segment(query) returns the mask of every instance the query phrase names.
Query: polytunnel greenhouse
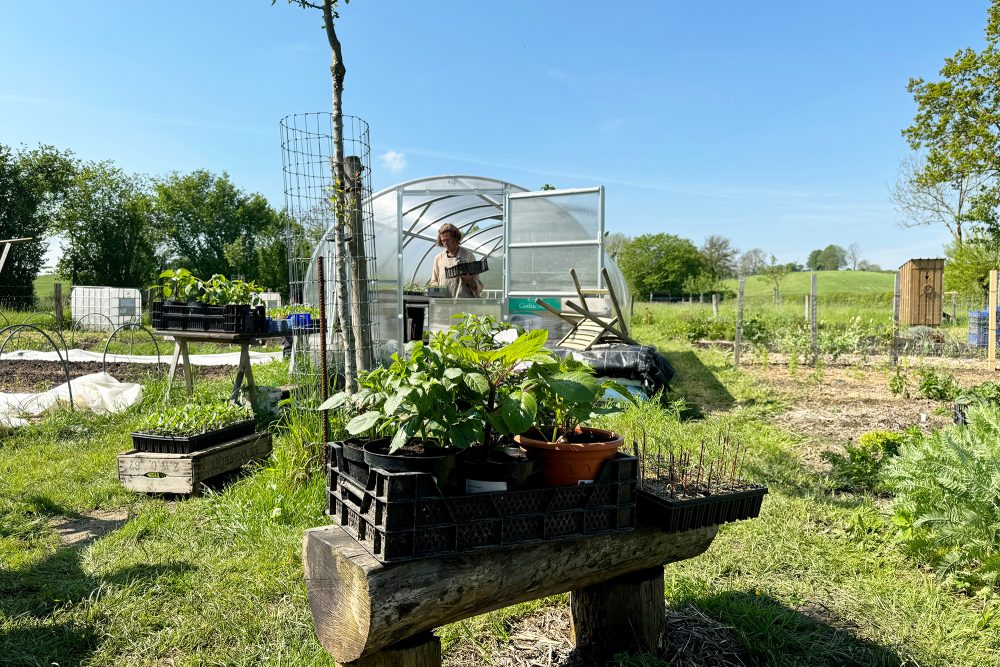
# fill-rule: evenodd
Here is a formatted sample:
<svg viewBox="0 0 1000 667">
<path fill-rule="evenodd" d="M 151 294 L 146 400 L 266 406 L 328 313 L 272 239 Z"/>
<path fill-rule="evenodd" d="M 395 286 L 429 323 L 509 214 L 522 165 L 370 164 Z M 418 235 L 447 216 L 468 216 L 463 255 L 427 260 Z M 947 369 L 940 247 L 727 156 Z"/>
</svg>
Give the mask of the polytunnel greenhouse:
<svg viewBox="0 0 1000 667">
<path fill-rule="evenodd" d="M 628 290 L 620 272 L 603 250 L 604 222 L 604 187 L 530 192 L 514 184 L 479 176 L 443 176 L 414 180 L 387 188 L 370 196 L 374 244 L 374 276 L 377 298 L 373 320 L 378 322 L 378 337 L 384 344 L 408 340 L 407 318 L 417 308 L 426 309 L 424 329 L 434 331 L 454 324 L 453 315 L 464 312 L 489 315 L 529 328 L 549 328 L 551 340 L 556 341 L 569 326 L 545 312 L 535 299 L 541 299 L 558 310 L 563 308 L 563 299 L 579 300 L 570 270 L 574 268 L 583 290 L 603 290 L 602 269 L 606 269 L 620 303 L 629 304 Z M 462 245 L 480 259 L 487 258 L 489 270 L 479 276 L 485 287 L 479 298 L 437 298 L 414 295 L 430 281 L 435 256 L 443 250 L 436 243 L 438 229 L 449 222 L 463 233 Z M 304 281 L 303 301 L 310 303 L 317 301 L 315 258 L 335 256 L 330 230 L 314 249 Z M 597 312 L 610 313 L 610 304 L 588 297 L 588 307 Z"/>
</svg>

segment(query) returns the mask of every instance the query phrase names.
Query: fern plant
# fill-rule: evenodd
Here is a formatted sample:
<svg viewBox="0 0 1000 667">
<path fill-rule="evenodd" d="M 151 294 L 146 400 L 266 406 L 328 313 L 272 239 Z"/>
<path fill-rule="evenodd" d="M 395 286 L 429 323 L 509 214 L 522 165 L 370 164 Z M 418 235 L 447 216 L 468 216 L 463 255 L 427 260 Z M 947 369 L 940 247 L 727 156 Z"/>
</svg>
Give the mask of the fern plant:
<svg viewBox="0 0 1000 667">
<path fill-rule="evenodd" d="M 922 438 L 912 438 L 901 446 L 899 455 L 887 467 L 886 480 L 897 495 L 893 505 L 893 521 L 911 553 L 936 568 L 942 576 L 965 587 L 994 589 L 1000 581 L 1000 440 L 1000 406 L 980 405 L 970 408 L 966 427 L 949 426 Z"/>
</svg>

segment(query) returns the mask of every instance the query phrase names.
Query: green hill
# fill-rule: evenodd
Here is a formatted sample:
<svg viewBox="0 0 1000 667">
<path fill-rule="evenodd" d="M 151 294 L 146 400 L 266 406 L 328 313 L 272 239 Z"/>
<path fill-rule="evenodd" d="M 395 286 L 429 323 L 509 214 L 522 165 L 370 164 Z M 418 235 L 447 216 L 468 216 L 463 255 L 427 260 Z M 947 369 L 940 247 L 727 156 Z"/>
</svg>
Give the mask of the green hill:
<svg viewBox="0 0 1000 667">
<path fill-rule="evenodd" d="M 817 294 L 821 297 L 880 296 L 885 295 L 891 297 L 894 281 L 894 272 L 846 271 L 817 271 Z M 812 271 L 789 273 L 782 281 L 780 290 L 783 297 L 787 299 L 806 295 L 810 293 Z M 770 299 L 773 295 L 773 283 L 763 276 L 749 276 L 746 281 L 744 294 L 747 299 Z M 724 281 L 725 289 L 736 292 L 738 282 L 734 279 Z"/>
</svg>

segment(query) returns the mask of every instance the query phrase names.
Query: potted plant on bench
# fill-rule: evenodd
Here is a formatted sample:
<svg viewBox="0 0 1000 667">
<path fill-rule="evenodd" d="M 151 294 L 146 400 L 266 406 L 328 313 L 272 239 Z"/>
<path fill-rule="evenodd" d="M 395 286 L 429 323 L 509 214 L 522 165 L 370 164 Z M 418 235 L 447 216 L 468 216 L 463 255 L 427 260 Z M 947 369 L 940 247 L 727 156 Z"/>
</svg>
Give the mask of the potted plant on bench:
<svg viewBox="0 0 1000 667">
<path fill-rule="evenodd" d="M 626 388 L 610 379 L 598 380 L 589 366 L 572 358 L 568 357 L 557 361 L 533 364 L 527 371 L 527 382 L 537 399 L 538 409 L 534 428 L 517 436 L 516 441 L 524 448 L 542 460 L 541 476 L 546 484 L 557 486 L 590 482 L 595 479 L 603 463 L 613 457 L 624 442 L 622 436 L 614 432 L 583 426 L 583 422 L 596 416 L 620 411 L 620 407 L 605 399 L 609 389 L 621 396 L 621 400 L 636 402 Z"/>
<path fill-rule="evenodd" d="M 229 280 L 221 274 L 215 274 L 207 280 L 200 279 L 186 269 L 167 270 L 160 273 L 158 287 L 165 301 L 154 301 L 151 306 L 153 328 L 164 330 L 193 330 L 235 333 L 264 333 L 268 330 L 261 297 L 262 289 L 254 283 L 240 280 Z"/>
</svg>

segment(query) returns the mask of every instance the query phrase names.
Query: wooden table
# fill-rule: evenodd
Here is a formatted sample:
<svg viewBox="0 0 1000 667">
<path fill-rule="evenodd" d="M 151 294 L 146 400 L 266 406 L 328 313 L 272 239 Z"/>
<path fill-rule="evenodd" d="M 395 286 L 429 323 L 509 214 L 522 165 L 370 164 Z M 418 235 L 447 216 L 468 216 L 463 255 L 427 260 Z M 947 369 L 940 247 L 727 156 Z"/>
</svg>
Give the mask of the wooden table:
<svg viewBox="0 0 1000 667">
<path fill-rule="evenodd" d="M 169 395 L 178 364 L 183 366 L 188 396 L 193 395 L 193 380 L 189 356 L 188 343 L 195 342 L 207 342 L 240 346 L 240 357 L 231 400 L 236 401 L 239 397 L 239 391 L 245 379 L 249 397 L 252 405 L 256 403 L 256 389 L 249 354 L 249 348 L 252 342 L 263 339 L 287 337 L 288 333 L 263 333 L 257 334 L 189 331 L 156 330 L 152 333 L 174 340 L 174 351 L 168 376 L 168 384 L 165 394 L 165 400 Z"/>
<path fill-rule="evenodd" d="M 572 633 L 577 648 L 595 656 L 624 651 L 655 651 L 665 625 L 664 564 L 697 556 L 707 549 L 717 534 L 717 526 L 670 534 L 641 522 L 635 531 L 534 544 L 488 551 L 475 551 L 382 565 L 339 525 L 310 529 L 304 536 L 304 567 L 309 601 L 319 641 L 339 663 L 355 667 L 439 667 L 441 663 L 440 641 L 430 633 L 433 628 L 517 603 L 571 590 Z"/>
</svg>

